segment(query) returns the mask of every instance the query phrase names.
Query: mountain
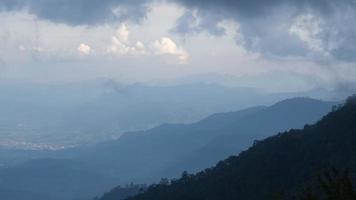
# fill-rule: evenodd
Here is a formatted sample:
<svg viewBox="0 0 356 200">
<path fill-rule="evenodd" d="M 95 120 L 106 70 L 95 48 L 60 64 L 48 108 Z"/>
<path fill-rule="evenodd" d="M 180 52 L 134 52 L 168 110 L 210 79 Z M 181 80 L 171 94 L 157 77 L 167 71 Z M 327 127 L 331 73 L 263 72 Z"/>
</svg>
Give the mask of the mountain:
<svg viewBox="0 0 356 200">
<path fill-rule="evenodd" d="M 17 166 L 0 170 L 0 195 L 1 199 L 14 200 L 35 200 L 48 199 L 52 200 L 73 199 L 73 197 L 77 197 L 76 199 L 87 199 L 96 195 L 97 194 L 102 192 L 104 188 L 111 187 L 115 182 L 112 178 L 99 173 L 86 164 L 79 162 L 70 160 L 58 159 L 49 159 L 41 159 L 33 160 Z"/>
<path fill-rule="evenodd" d="M 215 167 L 209 168 L 194 175 L 183 173 L 181 178 L 170 182 L 166 181 L 160 184 L 153 185 L 145 192 L 129 199 L 132 200 L 149 200 L 154 199 L 159 200 L 163 199 L 178 200 L 184 199 L 187 200 L 225 200 L 238 199 L 245 200 L 275 199 L 275 195 L 283 191 L 291 193 L 298 191 L 304 183 L 310 182 L 317 177 L 315 176 L 326 168 L 333 167 L 340 169 L 349 169 L 351 177 L 356 181 L 356 95 L 348 99 L 344 105 L 326 115 L 319 121 L 313 125 L 307 125 L 302 129 L 294 129 L 276 135 L 255 143 L 252 147 L 236 156 L 232 156 L 218 163 Z"/>
<path fill-rule="evenodd" d="M 333 102 L 324 102 L 307 98 L 294 98 L 280 102 L 268 107 L 259 106 L 235 112 L 216 114 L 196 123 L 190 124 L 167 124 L 145 131 L 124 134 L 122 137 L 117 140 L 102 143 L 93 146 L 71 149 L 67 152 L 68 158 L 88 163 L 114 176 L 117 175 L 120 180 L 124 184 L 128 182 L 146 183 L 158 180 L 161 176 L 168 177 L 177 177 L 183 170 L 196 171 L 211 166 L 218 161 L 229 155 L 236 154 L 245 149 L 256 139 L 260 139 L 271 135 L 276 132 L 287 130 L 291 128 L 301 128 L 307 123 L 313 123 L 331 110 Z"/>
<path fill-rule="evenodd" d="M 179 176 L 184 169 L 193 172 L 212 166 L 218 161 L 230 155 L 236 154 L 245 149 L 257 139 L 266 137 L 276 132 L 292 128 L 303 127 L 305 123 L 312 123 L 331 110 L 333 102 L 326 102 L 305 98 L 293 98 L 275 104 L 271 106 L 259 106 L 233 112 L 215 114 L 193 124 L 167 124 L 145 131 L 127 133 L 118 139 L 93 145 L 84 146 L 54 151 L 45 151 L 7 150 L 0 151 L 3 165 L 0 169 L 0 188 L 9 191 L 25 191 L 30 193 L 53 197 L 60 200 L 86 199 L 99 195 L 116 185 L 124 185 L 131 182 L 138 183 L 152 183 L 163 177 L 173 178 Z M 117 192 L 121 194 L 127 194 L 133 191 L 138 191 L 133 188 L 118 188 Z M 25 159 L 33 159 L 28 162 L 22 163 Z M 264 133 L 260 130 L 269 130 Z M 262 126 L 256 126 L 259 122 Z"/>
<path fill-rule="evenodd" d="M 127 185 L 124 187 L 119 186 L 106 193 L 103 194 L 100 198 L 100 200 L 122 200 L 132 197 L 141 192 L 142 192 L 147 189 L 147 185 L 139 185 L 129 184 L 131 185 Z M 96 197 L 97 200 L 100 197 Z"/>
<path fill-rule="evenodd" d="M 51 200 L 54 198 L 51 198 L 51 197 L 38 194 L 35 194 L 30 192 L 15 190 L 8 190 L 0 189 L 0 195 L 1 199 L 12 200 L 37 200 L 42 199 Z"/>
<path fill-rule="evenodd" d="M 223 158 L 233 154 L 236 154 L 242 150 L 248 148 L 252 143 L 278 132 L 284 131 L 293 128 L 301 128 L 306 124 L 315 122 L 330 111 L 333 103 L 331 102 L 322 102 L 317 100 L 306 98 L 293 98 L 291 99 L 283 100 L 269 107 L 264 108 L 258 112 L 250 114 L 238 120 L 233 121 L 228 124 L 224 124 L 218 130 L 220 134 L 212 139 L 209 143 L 197 151 L 192 153 L 187 160 L 183 161 L 186 162 L 180 165 L 185 166 L 190 166 L 190 168 L 185 168 L 186 171 L 195 172 L 204 168 L 207 166 L 211 166 Z M 181 167 L 178 171 L 182 171 L 185 167 Z M 175 166 L 180 166 L 176 162 Z"/>
<path fill-rule="evenodd" d="M 241 109 L 256 105 L 268 105 L 274 102 L 293 96 L 292 93 L 269 94 L 250 88 L 228 87 L 216 84 L 205 84 L 201 83 L 163 86 L 155 85 L 132 84 L 128 85 L 122 84 L 109 79 L 55 85 L 16 83 L 0 83 L 0 133 L 1 137 L 0 148 L 13 149 L 30 149 L 34 150 L 49 149 L 59 149 L 118 138 L 124 132 L 150 129 L 164 123 L 191 123 L 199 120 L 214 113 Z"/>
</svg>

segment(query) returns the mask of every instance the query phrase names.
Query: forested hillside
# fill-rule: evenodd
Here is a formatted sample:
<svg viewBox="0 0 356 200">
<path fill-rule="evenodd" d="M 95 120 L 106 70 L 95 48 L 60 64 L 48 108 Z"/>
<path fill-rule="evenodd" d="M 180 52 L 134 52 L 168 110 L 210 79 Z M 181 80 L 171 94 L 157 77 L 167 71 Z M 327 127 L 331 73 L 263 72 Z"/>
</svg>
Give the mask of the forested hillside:
<svg viewBox="0 0 356 200">
<path fill-rule="evenodd" d="M 332 167 L 343 169 L 348 168 L 351 176 L 355 180 L 356 167 L 356 97 L 354 96 L 349 98 L 343 106 L 331 112 L 314 125 L 305 126 L 303 129 L 299 130 L 294 129 L 255 143 L 252 147 L 236 156 L 231 157 L 218 163 L 215 167 L 204 170 L 194 175 L 184 173 L 180 179 L 151 186 L 147 191 L 129 200 L 164 200 L 168 199 L 173 200 L 229 200 L 233 199 L 248 200 L 275 199 L 277 194 L 283 191 L 289 193 L 297 192 L 302 186 L 314 180 L 316 175 L 326 169 Z"/>
</svg>

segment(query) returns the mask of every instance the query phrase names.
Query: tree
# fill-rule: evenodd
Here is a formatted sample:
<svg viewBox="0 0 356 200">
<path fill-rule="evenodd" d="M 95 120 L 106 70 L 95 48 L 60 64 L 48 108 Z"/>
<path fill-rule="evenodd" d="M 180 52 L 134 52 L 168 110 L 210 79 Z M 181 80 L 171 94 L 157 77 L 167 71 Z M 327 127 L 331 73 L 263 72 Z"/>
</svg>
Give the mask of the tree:
<svg viewBox="0 0 356 200">
<path fill-rule="evenodd" d="M 169 185 L 170 183 L 169 179 L 165 178 L 162 178 L 159 183 L 161 185 Z"/>
<path fill-rule="evenodd" d="M 323 191 L 324 191 L 327 200 L 356 200 L 356 193 L 353 187 L 353 185 L 349 177 L 349 175 L 348 170 L 345 170 L 341 173 L 335 169 L 330 170 L 332 171 L 326 171 L 323 176 L 320 177 L 319 180 L 321 186 Z"/>
<path fill-rule="evenodd" d="M 340 172 L 334 168 L 333 169 L 325 171 L 318 179 L 319 184 L 319 188 L 314 188 L 308 187 L 301 192 L 296 199 L 301 200 L 356 200 L 356 193 L 353 186 L 352 182 L 349 176 L 348 170 L 343 170 L 345 171 Z"/>
</svg>

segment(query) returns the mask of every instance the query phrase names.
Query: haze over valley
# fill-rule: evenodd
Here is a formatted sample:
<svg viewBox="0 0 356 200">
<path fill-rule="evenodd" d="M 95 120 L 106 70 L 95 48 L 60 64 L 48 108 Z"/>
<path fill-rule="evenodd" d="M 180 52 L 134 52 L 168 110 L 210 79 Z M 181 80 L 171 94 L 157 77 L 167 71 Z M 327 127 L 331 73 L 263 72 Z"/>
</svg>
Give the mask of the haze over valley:
<svg viewBox="0 0 356 200">
<path fill-rule="evenodd" d="M 356 0 L 271 0 L 100 0 L 0 0 L 0 200 L 262 200 L 356 200 L 356 23 Z"/>
</svg>

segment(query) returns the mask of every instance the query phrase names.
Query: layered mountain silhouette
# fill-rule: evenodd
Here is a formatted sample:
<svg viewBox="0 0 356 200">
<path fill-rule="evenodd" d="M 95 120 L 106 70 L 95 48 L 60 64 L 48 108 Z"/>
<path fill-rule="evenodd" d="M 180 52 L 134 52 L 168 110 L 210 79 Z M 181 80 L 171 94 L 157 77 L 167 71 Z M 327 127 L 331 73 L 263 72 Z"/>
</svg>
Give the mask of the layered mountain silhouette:
<svg viewBox="0 0 356 200">
<path fill-rule="evenodd" d="M 118 137 L 124 132 L 142 130 L 152 128 L 164 123 L 190 123 L 217 112 L 236 110 L 260 104 L 269 104 L 290 97 L 302 95 L 320 96 L 318 92 L 294 93 L 276 93 L 270 94 L 251 88 L 228 87 L 217 84 L 207 84 L 201 83 L 159 86 L 138 84 L 127 85 L 119 83 L 109 79 L 96 80 L 56 85 L 15 83 L 0 84 L 0 132 L 1 136 L 0 148 L 21 149 L 43 149 L 69 147 L 76 145 L 90 144 Z"/>
<path fill-rule="evenodd" d="M 218 161 L 232 154 L 236 154 L 250 146 L 257 139 L 262 139 L 275 133 L 293 128 L 301 128 L 306 124 L 315 122 L 332 109 L 333 102 L 326 102 L 305 98 L 294 98 L 280 102 L 268 107 L 255 107 L 235 112 L 216 114 L 194 124 L 167 124 L 145 131 L 125 134 L 119 140 L 99 144 L 99 145 L 78 149 L 76 155 L 75 159 L 90 163 L 107 172 L 109 171 L 113 174 L 118 174 L 120 181 L 144 183 L 155 181 L 163 176 L 168 177 L 175 177 L 180 175 L 181 171 L 186 170 L 193 172 L 211 166 Z M 73 151 L 69 153 L 73 156 Z"/>
<path fill-rule="evenodd" d="M 275 135 L 264 140 L 257 142 L 247 150 L 242 152 L 237 156 L 232 156 L 227 159 L 220 162 L 214 167 L 203 170 L 193 175 L 184 172 L 181 178 L 170 182 L 164 181 L 159 184 L 153 185 L 145 192 L 129 199 L 132 200 L 159 200 L 163 199 L 178 200 L 225 200 L 238 199 L 245 200 L 276 199 L 276 195 L 282 191 L 292 193 L 299 190 L 301 186 L 313 180 L 319 172 L 330 167 L 349 170 L 351 176 L 355 181 L 356 175 L 356 97 L 354 96 L 349 98 L 343 106 L 336 109 L 328 114 L 319 121 L 313 125 L 307 125 L 302 129 L 295 129 Z M 295 114 L 291 111 L 290 115 Z"/>
<path fill-rule="evenodd" d="M 167 124 L 145 131 L 126 133 L 119 139 L 94 145 L 81 147 L 58 151 L 44 152 L 22 151 L 14 154 L 20 161 L 24 157 L 29 156 L 34 159 L 23 164 L 17 165 L 0 170 L 0 188 L 9 191 L 23 191 L 44 196 L 52 197 L 63 200 L 79 199 L 86 199 L 90 196 L 93 197 L 119 184 L 124 185 L 131 182 L 138 183 L 151 183 L 157 181 L 162 177 L 174 178 L 179 177 L 182 171 L 196 172 L 205 168 L 213 166 L 218 161 L 231 155 L 235 155 L 249 147 L 256 139 L 260 140 L 273 134 L 293 128 L 301 128 L 306 124 L 315 122 L 330 111 L 335 102 L 326 102 L 305 98 L 293 98 L 275 104 L 271 106 L 260 106 L 234 112 L 215 114 L 196 123 L 190 124 Z"/>
</svg>

